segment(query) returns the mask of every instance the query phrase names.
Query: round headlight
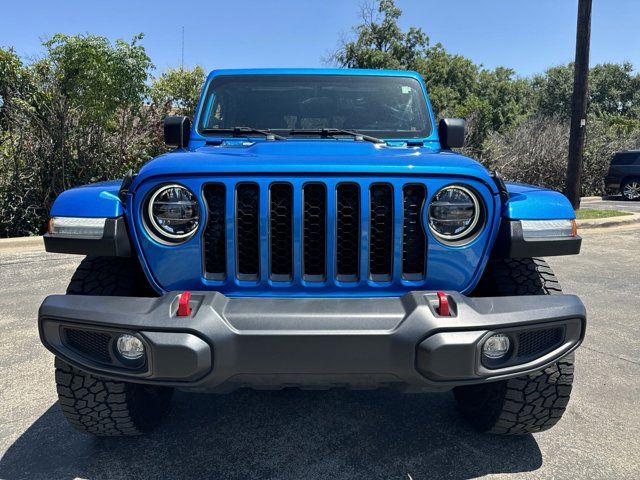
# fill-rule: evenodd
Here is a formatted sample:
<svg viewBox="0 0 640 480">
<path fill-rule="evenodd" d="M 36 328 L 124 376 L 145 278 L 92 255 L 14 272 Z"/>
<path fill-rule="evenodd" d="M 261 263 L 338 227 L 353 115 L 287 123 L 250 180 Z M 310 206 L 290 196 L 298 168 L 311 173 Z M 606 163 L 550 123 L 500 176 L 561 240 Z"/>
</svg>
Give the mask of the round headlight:
<svg viewBox="0 0 640 480">
<path fill-rule="evenodd" d="M 469 236 L 474 232 L 480 219 L 481 213 L 480 203 L 476 195 L 468 188 L 458 185 L 450 185 L 437 192 L 429 205 L 428 216 L 429 226 L 434 235 L 444 241 L 457 241 Z"/>
<path fill-rule="evenodd" d="M 163 186 L 158 189 L 150 196 L 147 206 L 147 217 L 149 230 L 155 235 L 166 241 L 177 242 L 184 241 L 194 233 L 198 227 L 200 216 L 198 203 L 194 195 L 186 188 L 180 185 L 173 184 Z"/>
</svg>

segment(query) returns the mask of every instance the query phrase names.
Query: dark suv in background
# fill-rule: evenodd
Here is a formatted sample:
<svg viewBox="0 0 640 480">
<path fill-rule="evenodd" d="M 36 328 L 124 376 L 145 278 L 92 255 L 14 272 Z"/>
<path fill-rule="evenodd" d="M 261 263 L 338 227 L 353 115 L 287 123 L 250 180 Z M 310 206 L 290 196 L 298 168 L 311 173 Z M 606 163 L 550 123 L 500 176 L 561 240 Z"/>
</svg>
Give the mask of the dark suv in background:
<svg viewBox="0 0 640 480">
<path fill-rule="evenodd" d="M 629 200 L 640 200 L 640 150 L 631 150 L 616 153 L 611 162 L 609 170 L 605 179 L 605 186 L 608 193 L 614 194 L 620 192 L 624 199 Z"/>
</svg>

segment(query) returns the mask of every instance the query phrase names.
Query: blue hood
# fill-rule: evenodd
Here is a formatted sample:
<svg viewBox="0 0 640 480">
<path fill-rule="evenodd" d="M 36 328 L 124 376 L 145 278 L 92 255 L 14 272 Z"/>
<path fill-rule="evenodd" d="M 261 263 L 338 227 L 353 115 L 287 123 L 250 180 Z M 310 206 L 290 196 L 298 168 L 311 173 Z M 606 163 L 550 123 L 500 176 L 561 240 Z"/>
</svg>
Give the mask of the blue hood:
<svg viewBox="0 0 640 480">
<path fill-rule="evenodd" d="M 190 150 L 178 150 L 155 158 L 142 167 L 131 189 L 150 178 L 219 173 L 301 173 L 314 174 L 331 173 L 335 174 L 396 175 L 440 175 L 470 177 L 480 180 L 488 186 L 493 193 L 498 193 L 488 171 L 475 160 L 451 152 L 422 147 L 391 146 L 362 142 L 326 140 L 314 141 L 291 140 L 270 142 L 264 141 L 249 142 L 236 140 L 218 145 L 209 145 Z"/>
</svg>

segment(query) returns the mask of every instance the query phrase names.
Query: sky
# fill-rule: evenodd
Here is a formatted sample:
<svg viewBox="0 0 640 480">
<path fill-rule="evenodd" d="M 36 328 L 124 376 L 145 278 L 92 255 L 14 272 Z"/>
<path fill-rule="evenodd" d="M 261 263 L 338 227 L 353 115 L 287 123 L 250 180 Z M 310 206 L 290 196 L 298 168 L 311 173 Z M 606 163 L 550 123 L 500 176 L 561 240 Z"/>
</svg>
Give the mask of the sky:
<svg viewBox="0 0 640 480">
<path fill-rule="evenodd" d="M 351 28 L 359 22 L 358 12 L 363 0 L 191 0 L 187 1 L 149 0 L 67 0 L 55 2 L 48 0 L 0 0 L 1 24 L 0 47 L 13 47 L 26 61 L 43 54 L 41 42 L 58 32 L 69 34 L 90 33 L 129 40 L 137 33 L 145 33 L 143 43 L 158 71 L 181 65 L 182 26 L 185 30 L 184 63 L 187 68 L 199 64 L 208 71 L 215 68 L 271 67 L 324 67 L 326 58 L 337 48 L 340 38 L 352 36 Z M 512 68 L 523 77 L 542 72 L 548 67 L 571 61 L 574 55 L 578 0 L 395 0 L 403 12 L 400 24 L 404 29 L 413 26 L 423 28 L 433 44 L 440 41 L 448 51 L 466 56 L 488 68 L 503 66 Z M 640 0 L 593 0 L 591 63 L 631 61 L 637 71 L 640 67 Z"/>
</svg>

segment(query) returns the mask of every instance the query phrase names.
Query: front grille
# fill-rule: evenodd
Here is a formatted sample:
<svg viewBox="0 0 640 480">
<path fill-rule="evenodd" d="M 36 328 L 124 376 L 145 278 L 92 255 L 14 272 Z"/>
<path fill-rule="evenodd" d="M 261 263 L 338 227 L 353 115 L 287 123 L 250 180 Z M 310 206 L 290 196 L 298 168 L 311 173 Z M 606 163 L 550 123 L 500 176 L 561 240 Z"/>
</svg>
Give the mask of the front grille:
<svg viewBox="0 0 640 480">
<path fill-rule="evenodd" d="M 558 347 L 563 342 L 563 327 L 552 328 L 537 330 L 523 332 L 518 335 L 518 345 L 516 358 L 524 358 L 534 356 L 540 356 Z"/>
<path fill-rule="evenodd" d="M 91 330 L 84 330 L 72 328 L 64 328 L 64 341 L 69 348 L 94 360 L 103 363 L 111 363 L 111 357 L 110 353 L 112 337 L 110 334 Z"/>
<path fill-rule="evenodd" d="M 203 195 L 207 210 L 207 220 L 202 238 L 204 277 L 221 285 L 227 282 L 235 282 L 238 287 L 245 287 L 272 282 L 274 286 L 299 285 L 305 287 L 321 286 L 330 283 L 338 288 L 351 285 L 383 286 L 392 283 L 408 282 L 405 287 L 425 284 L 427 280 L 427 239 L 423 225 L 423 210 L 427 197 L 427 187 L 421 183 L 394 183 L 377 180 L 348 179 L 323 182 L 312 180 L 275 178 L 271 181 L 265 180 L 234 182 L 228 180 L 204 184 Z"/>
</svg>

